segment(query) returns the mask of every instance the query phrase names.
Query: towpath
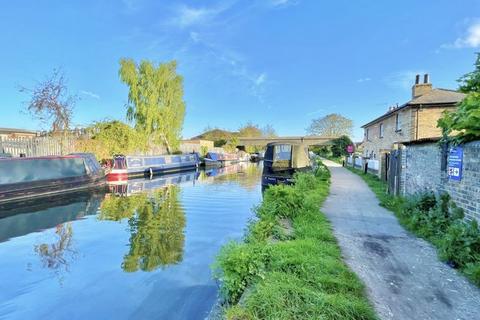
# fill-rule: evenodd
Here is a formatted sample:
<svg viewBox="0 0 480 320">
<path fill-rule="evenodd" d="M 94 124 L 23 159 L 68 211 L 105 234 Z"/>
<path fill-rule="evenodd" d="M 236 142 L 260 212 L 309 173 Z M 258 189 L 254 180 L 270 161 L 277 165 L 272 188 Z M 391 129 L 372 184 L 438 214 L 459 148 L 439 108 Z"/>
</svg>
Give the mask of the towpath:
<svg viewBox="0 0 480 320">
<path fill-rule="evenodd" d="M 375 195 L 361 178 L 336 163 L 324 160 L 332 175 L 332 182 L 330 194 L 323 206 L 323 211 L 331 221 L 345 260 L 352 270 L 359 276 L 366 286 L 368 295 L 381 319 L 402 319 L 469 320 L 480 319 L 480 290 L 451 268 L 438 260 L 435 248 L 425 241 L 414 236 L 401 227 L 393 213 L 380 206 Z"/>
</svg>

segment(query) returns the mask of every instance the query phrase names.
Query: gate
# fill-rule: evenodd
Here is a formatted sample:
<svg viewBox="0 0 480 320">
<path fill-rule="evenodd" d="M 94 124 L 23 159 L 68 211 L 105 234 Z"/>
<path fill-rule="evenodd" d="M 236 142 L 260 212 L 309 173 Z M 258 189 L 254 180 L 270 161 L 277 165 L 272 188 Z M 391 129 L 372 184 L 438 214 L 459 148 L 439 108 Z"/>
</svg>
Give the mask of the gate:
<svg viewBox="0 0 480 320">
<path fill-rule="evenodd" d="M 386 177 L 388 189 L 388 193 L 394 195 L 399 195 L 400 189 L 401 162 L 401 150 L 392 150 L 387 156 L 387 164 L 388 162 L 387 168 Z"/>
</svg>

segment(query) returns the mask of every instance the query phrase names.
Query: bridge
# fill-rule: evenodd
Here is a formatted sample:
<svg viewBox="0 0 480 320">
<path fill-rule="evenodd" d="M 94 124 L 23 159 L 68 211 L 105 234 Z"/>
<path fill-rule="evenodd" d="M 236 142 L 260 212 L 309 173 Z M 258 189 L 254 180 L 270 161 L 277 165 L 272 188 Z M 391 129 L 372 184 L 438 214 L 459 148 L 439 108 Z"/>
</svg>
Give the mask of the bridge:
<svg viewBox="0 0 480 320">
<path fill-rule="evenodd" d="M 264 146 L 269 143 L 272 142 L 297 143 L 301 143 L 312 146 L 317 145 L 331 145 L 333 137 L 313 136 L 291 136 L 287 137 L 275 137 L 271 138 L 255 137 L 238 137 L 238 141 L 237 146 Z"/>
</svg>

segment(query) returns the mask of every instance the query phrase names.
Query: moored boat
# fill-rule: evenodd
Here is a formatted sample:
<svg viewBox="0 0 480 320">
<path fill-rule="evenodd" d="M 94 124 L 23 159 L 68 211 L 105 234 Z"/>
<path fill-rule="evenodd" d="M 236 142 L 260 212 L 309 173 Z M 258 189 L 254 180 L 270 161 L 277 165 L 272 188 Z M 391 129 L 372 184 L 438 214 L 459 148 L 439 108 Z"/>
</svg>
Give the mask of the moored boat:
<svg viewBox="0 0 480 320">
<path fill-rule="evenodd" d="M 93 154 L 81 153 L 64 156 L 33 157 L 15 158 L 0 158 L 0 203 L 23 200 L 82 190 L 90 188 L 102 186 L 105 182 L 105 174 Z"/>
<path fill-rule="evenodd" d="M 129 178 L 142 177 L 149 177 L 158 174 L 177 172 L 185 170 L 189 170 L 198 167 L 199 161 L 198 155 L 195 153 L 190 154 L 174 155 L 139 156 L 115 156 L 113 160 L 113 168 L 107 175 L 108 182 L 112 182 L 126 180 Z"/>
<path fill-rule="evenodd" d="M 297 172 L 312 170 L 312 165 L 308 151 L 308 146 L 303 144 L 274 142 L 267 145 L 264 160 L 262 178 L 262 189 L 265 189 L 267 186 L 281 184 L 289 185 L 294 183 L 294 174 Z"/>
<path fill-rule="evenodd" d="M 236 163 L 239 161 L 238 154 L 228 153 L 208 152 L 204 159 L 205 165 L 207 167 L 221 167 Z"/>
</svg>

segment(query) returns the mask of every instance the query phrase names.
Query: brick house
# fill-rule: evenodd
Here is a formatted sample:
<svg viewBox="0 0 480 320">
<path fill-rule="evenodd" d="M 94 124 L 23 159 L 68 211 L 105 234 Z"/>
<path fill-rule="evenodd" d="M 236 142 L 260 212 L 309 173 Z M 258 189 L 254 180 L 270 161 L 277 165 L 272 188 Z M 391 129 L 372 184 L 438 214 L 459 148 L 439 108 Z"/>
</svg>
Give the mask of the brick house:
<svg viewBox="0 0 480 320">
<path fill-rule="evenodd" d="M 363 152 L 363 156 L 368 159 L 372 159 L 377 167 L 379 176 L 384 177 L 386 168 L 385 161 L 385 156 L 400 143 L 441 136 L 441 129 L 437 127 L 437 121 L 442 116 L 442 112 L 446 110 L 455 110 L 457 103 L 461 101 L 466 95 L 453 90 L 433 88 L 429 80 L 428 74 L 425 74 L 423 83 L 420 83 L 420 75 L 416 76 L 415 83 L 412 88 L 412 96 L 411 100 L 400 106 L 392 107 L 384 114 L 362 126 L 364 130 Z"/>
</svg>

